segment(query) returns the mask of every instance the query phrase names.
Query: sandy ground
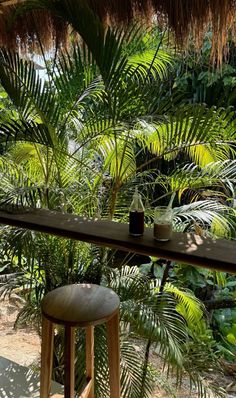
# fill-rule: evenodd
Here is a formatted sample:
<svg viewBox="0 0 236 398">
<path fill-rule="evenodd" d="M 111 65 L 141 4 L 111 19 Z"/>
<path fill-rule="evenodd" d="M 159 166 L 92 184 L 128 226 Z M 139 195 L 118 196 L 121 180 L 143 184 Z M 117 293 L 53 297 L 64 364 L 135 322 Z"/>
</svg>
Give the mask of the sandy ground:
<svg viewBox="0 0 236 398">
<path fill-rule="evenodd" d="M 0 301 L 0 355 L 17 363 L 24 366 L 28 366 L 35 362 L 37 363 L 40 353 L 40 340 L 38 335 L 32 330 L 14 330 L 14 324 L 18 312 L 19 306 L 8 301 Z"/>
<path fill-rule="evenodd" d="M 28 366 L 38 366 L 40 354 L 40 339 L 34 330 L 14 330 L 14 324 L 19 308 L 16 302 L 0 301 L 0 355 L 21 365 Z M 176 391 L 173 379 L 172 387 L 176 394 L 176 397 L 181 398 L 197 398 L 197 394 L 195 393 L 190 394 L 188 387 L 188 381 L 185 379 L 183 385 L 179 391 Z M 223 380 L 224 387 L 225 386 L 229 385 L 231 390 L 227 396 L 229 398 L 236 398 L 236 389 L 235 378 L 230 377 Z M 157 387 L 153 393 L 152 398 L 169 398 L 172 396 L 161 389 Z M 161 370 L 161 365 L 156 354 L 153 352 L 151 359 L 154 364 Z"/>
</svg>

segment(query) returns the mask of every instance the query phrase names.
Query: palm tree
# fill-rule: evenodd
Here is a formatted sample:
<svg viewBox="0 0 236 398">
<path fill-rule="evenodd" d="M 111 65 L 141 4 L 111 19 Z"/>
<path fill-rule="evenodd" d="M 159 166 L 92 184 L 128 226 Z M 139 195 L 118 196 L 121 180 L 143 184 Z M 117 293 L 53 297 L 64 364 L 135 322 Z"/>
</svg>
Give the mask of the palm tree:
<svg viewBox="0 0 236 398">
<path fill-rule="evenodd" d="M 68 20 L 79 33 L 84 41 L 71 45 L 71 49 L 47 66 L 47 79 L 41 80 L 32 61 L 23 60 L 16 54 L 1 49 L 0 80 L 17 112 L 17 117 L 12 120 L 0 119 L 1 142 L 7 143 L 6 152 L 2 157 L 0 167 L 1 172 L 0 191 L 2 205 L 28 205 L 120 220 L 125 220 L 133 186 L 138 183 L 143 184 L 143 194 L 154 204 L 157 199 L 152 193 L 163 185 L 165 197 L 176 191 L 180 196 L 188 189 L 195 190 L 210 186 L 215 193 L 220 185 L 228 188 L 233 184 L 235 173 L 234 161 L 225 176 L 215 162 L 224 161 L 233 151 L 232 145 L 235 129 L 234 114 L 227 110 L 188 105 L 173 95 L 169 96 L 165 86 L 172 60 L 171 56 L 160 48 L 143 54 L 131 56 L 123 51 L 123 47 L 134 39 L 142 40 L 142 30 L 132 28 L 128 33 L 110 28 L 105 30 L 86 8 L 84 18 L 78 21 L 72 9 L 65 9 L 69 12 Z M 184 366 L 183 355 L 187 353 L 184 342 L 185 338 L 190 335 L 190 318 L 196 323 L 202 311 L 199 302 L 192 297 L 164 283 L 160 292 L 159 280 L 155 282 L 144 279 L 138 270 L 122 269 L 111 275 L 106 263 L 107 257 L 88 245 L 58 239 L 53 237 L 45 239 L 42 235 L 10 230 L 10 236 L 4 228 L 3 233 L 6 251 L 18 254 L 20 268 L 31 272 L 20 276 L 22 284 L 29 287 L 28 305 L 23 314 L 38 314 L 37 308 L 44 292 L 65 283 L 88 280 L 106 284 L 118 291 L 122 302 L 122 321 L 124 326 L 131 325 L 132 334 L 142 336 L 157 344 L 165 362 L 180 369 Z M 223 220 L 225 227 L 229 225 L 225 212 L 226 206 L 215 201 L 198 201 L 175 209 L 177 228 L 191 227 L 191 220 L 198 220 L 209 228 L 218 220 Z M 122 376 L 124 397 L 146 397 L 150 389 L 142 376 L 152 377 L 136 359 L 133 349 L 124 339 Z M 196 163 L 167 175 L 160 173 L 156 166 L 158 159 L 173 160 L 183 154 Z M 104 397 L 107 390 L 105 359 L 104 355 L 98 355 L 97 392 Z M 58 13 L 64 13 L 64 6 L 71 2 L 60 2 Z M 210 183 L 207 177 L 211 166 L 213 171 Z M 104 330 L 100 329 L 99 339 L 103 342 Z M 59 3 L 47 3 L 54 8 Z M 95 252 L 95 261 L 90 259 Z M 103 350 L 102 344 L 98 349 Z"/>
</svg>

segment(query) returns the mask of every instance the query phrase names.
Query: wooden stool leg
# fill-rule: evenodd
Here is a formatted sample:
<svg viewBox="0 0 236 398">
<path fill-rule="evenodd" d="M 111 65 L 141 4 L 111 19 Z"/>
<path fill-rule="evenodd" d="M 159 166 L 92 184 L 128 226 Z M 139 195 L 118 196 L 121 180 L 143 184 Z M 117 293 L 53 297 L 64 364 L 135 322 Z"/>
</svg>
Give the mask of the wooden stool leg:
<svg viewBox="0 0 236 398">
<path fill-rule="evenodd" d="M 108 352 L 109 367 L 110 385 L 110 398 L 120 398 L 120 353 L 119 330 L 119 313 L 117 312 L 107 323 L 107 330 Z"/>
<path fill-rule="evenodd" d="M 50 396 L 51 382 L 52 371 L 53 353 L 54 332 L 53 327 L 53 323 L 48 320 L 42 315 L 42 334 L 41 357 L 41 361 L 40 384 L 40 398 L 47 398 Z"/>
<path fill-rule="evenodd" d="M 90 391 L 88 395 L 88 398 L 94 398 L 94 326 L 90 326 L 86 328 L 86 376 L 88 381 L 91 380 L 91 387 Z"/>
<path fill-rule="evenodd" d="M 65 398 L 74 398 L 74 392 L 75 388 L 74 383 L 74 371 L 75 349 L 75 337 L 74 328 L 69 326 L 65 326 L 65 336 L 64 353 L 65 375 L 65 384 L 64 388 L 65 390 L 64 395 L 65 393 Z"/>
</svg>

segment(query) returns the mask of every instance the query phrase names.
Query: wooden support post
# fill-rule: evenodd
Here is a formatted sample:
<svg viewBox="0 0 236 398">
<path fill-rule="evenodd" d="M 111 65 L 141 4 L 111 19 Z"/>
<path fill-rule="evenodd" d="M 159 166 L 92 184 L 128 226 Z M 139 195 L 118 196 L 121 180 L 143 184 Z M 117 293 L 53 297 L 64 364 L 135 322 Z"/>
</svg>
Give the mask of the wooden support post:
<svg viewBox="0 0 236 398">
<path fill-rule="evenodd" d="M 50 394 L 51 384 L 52 369 L 53 355 L 53 348 L 54 336 L 53 323 L 46 319 L 44 315 L 42 317 L 42 334 L 41 357 L 41 363 L 40 386 L 40 398 L 48 398 Z"/>
<path fill-rule="evenodd" d="M 65 383 L 64 388 L 65 398 L 74 398 L 75 385 L 74 382 L 75 377 L 74 376 L 74 371 L 75 349 L 75 331 L 73 327 L 65 325 L 65 342 L 64 353 L 65 375 Z"/>
<path fill-rule="evenodd" d="M 120 398 L 120 353 L 119 330 L 119 311 L 107 322 L 107 331 L 108 353 L 109 365 L 110 387 L 110 398 Z"/>
<path fill-rule="evenodd" d="M 94 398 L 94 326 L 88 326 L 86 329 L 86 374 L 87 380 L 92 382 L 92 385 L 89 393 L 88 398 Z"/>
</svg>

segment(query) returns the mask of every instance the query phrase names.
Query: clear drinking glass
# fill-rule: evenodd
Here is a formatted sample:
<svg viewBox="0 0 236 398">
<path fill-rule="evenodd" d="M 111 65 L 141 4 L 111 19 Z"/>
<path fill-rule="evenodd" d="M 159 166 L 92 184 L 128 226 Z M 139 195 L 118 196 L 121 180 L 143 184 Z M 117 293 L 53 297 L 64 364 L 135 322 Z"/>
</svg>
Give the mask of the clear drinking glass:
<svg viewBox="0 0 236 398">
<path fill-rule="evenodd" d="M 172 230 L 173 212 L 172 208 L 168 208 L 167 206 L 159 206 L 155 208 L 154 213 L 154 239 L 160 241 L 167 241 L 171 239 L 172 235 Z"/>
</svg>

